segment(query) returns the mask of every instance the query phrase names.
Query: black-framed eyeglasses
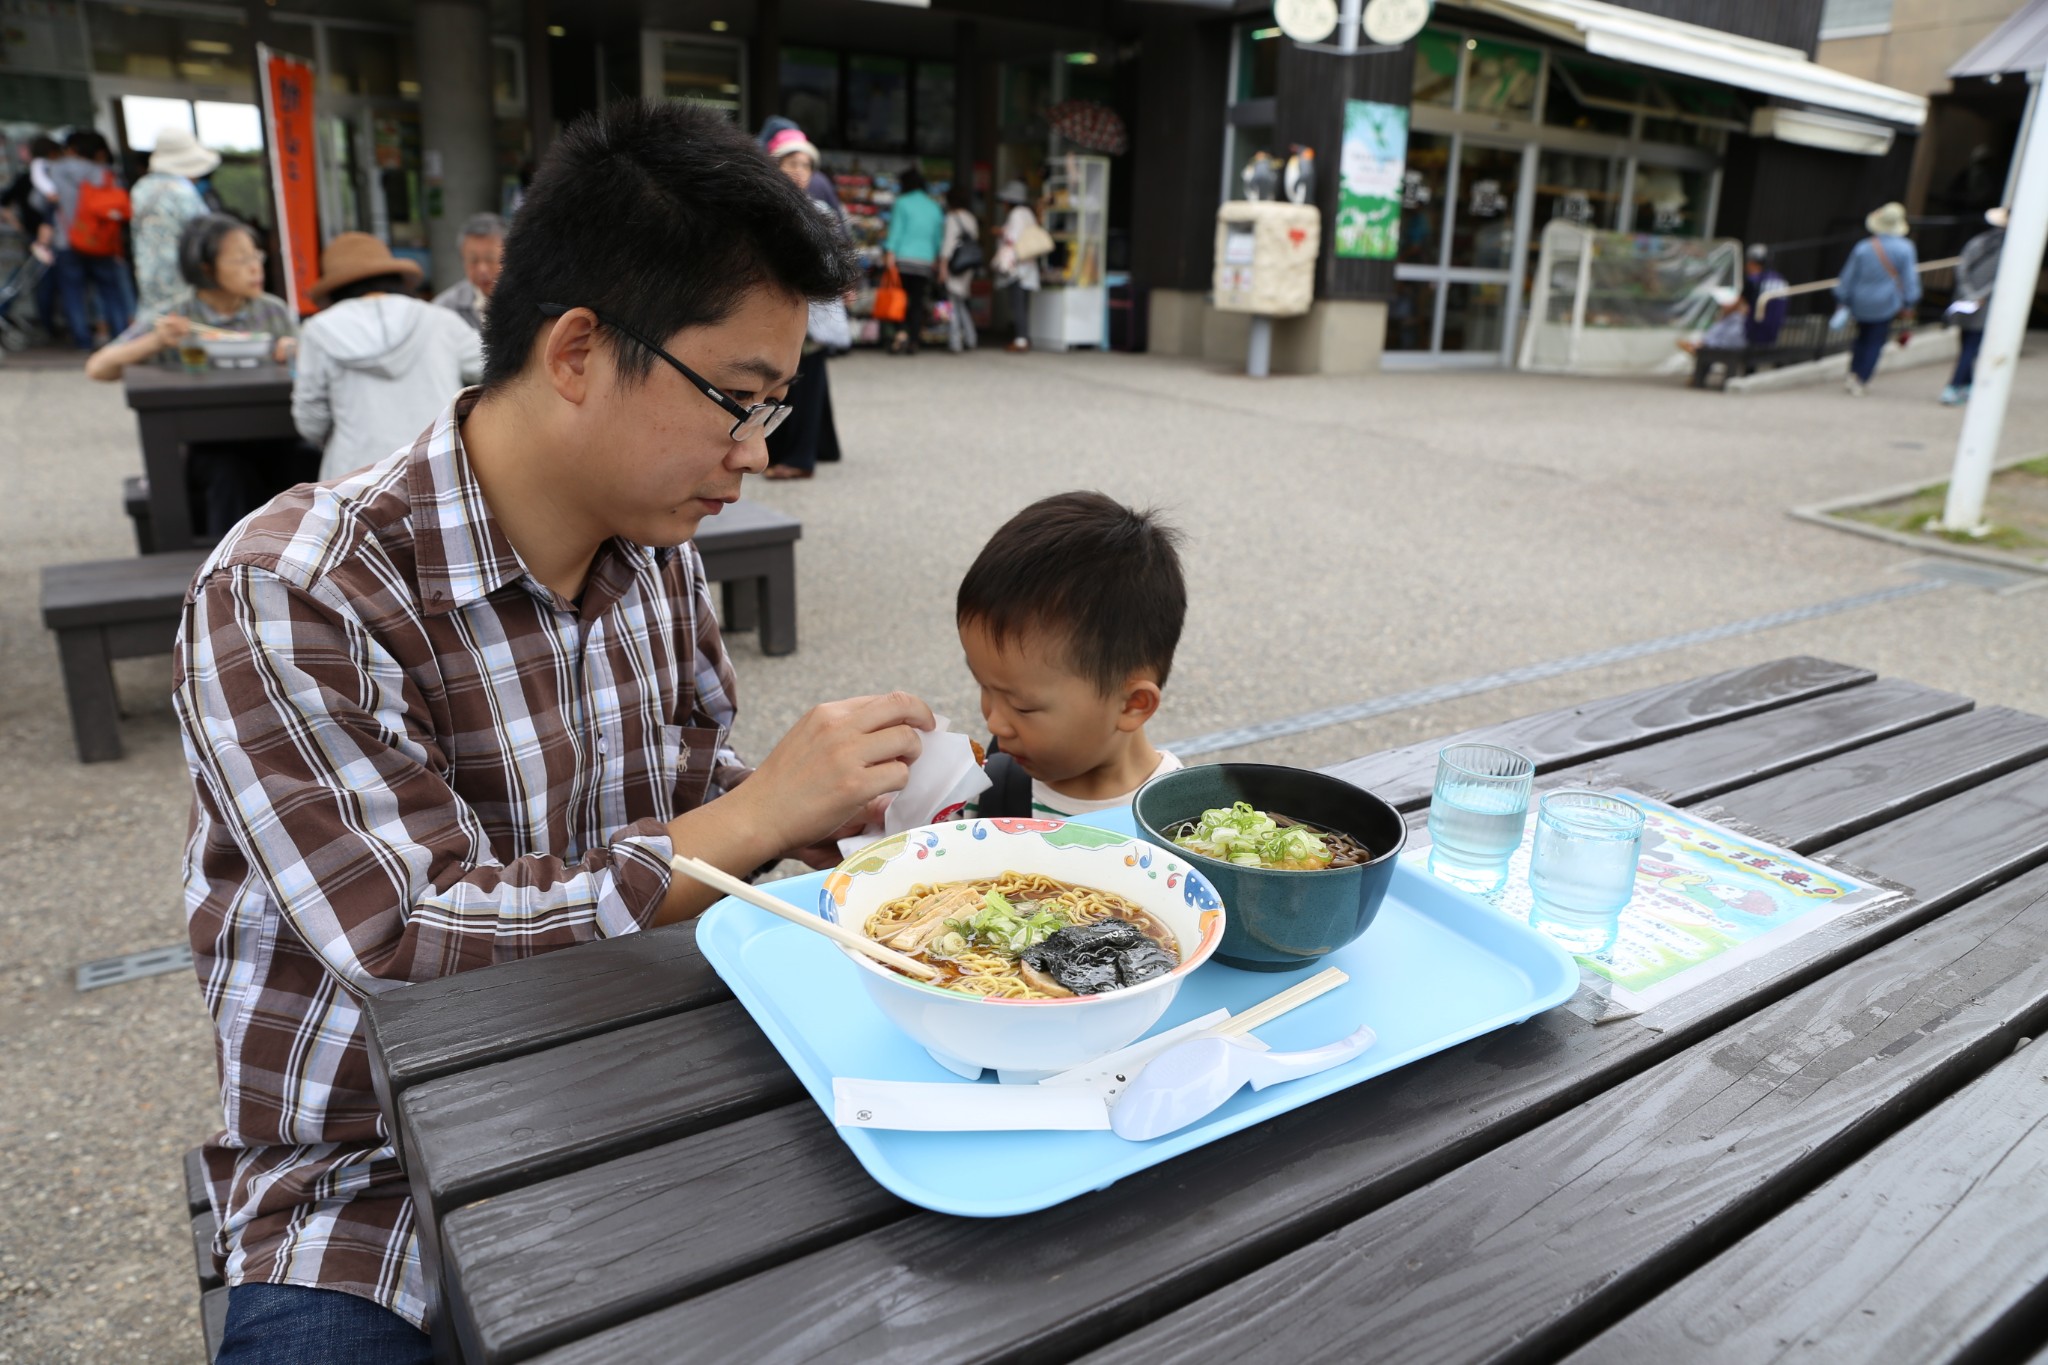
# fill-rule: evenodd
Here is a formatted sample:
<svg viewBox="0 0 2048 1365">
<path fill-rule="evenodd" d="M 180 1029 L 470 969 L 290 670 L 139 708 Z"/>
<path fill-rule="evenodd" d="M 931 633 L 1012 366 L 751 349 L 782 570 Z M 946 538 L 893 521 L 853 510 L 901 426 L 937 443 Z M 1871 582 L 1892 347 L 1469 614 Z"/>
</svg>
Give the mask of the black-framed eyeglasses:
<svg viewBox="0 0 2048 1365">
<path fill-rule="evenodd" d="M 685 377 L 695 387 L 735 419 L 729 434 L 731 441 L 739 442 L 749 439 L 757 432 L 764 436 L 773 433 L 788 417 L 792 409 L 787 401 L 768 400 L 743 407 L 716 386 L 636 330 L 591 308 L 600 325 L 613 328 L 651 351 Z M 538 306 L 544 316 L 559 317 L 571 310 L 570 306 L 543 302 Z"/>
</svg>

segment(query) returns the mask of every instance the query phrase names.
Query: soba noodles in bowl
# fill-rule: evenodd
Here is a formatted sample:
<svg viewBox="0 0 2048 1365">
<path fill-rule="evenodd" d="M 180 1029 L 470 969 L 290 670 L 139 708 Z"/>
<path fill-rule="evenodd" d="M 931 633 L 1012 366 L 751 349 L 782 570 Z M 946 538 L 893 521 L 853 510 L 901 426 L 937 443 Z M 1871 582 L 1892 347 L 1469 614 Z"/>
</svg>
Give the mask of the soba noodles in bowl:
<svg viewBox="0 0 2048 1365">
<path fill-rule="evenodd" d="M 1182 852 L 1213 881 L 1232 910 L 1216 961 L 1252 970 L 1288 970 L 1313 961 L 1359 938 L 1375 918 L 1408 833 L 1394 807 L 1363 789 L 1318 772 L 1261 764 L 1216 764 L 1178 770 L 1146 783 L 1133 802 L 1134 817 L 1144 836 Z"/>
<path fill-rule="evenodd" d="M 1134 1042 L 1163 1015 L 1185 977 L 1211 955 L 1224 934 L 1225 910 L 1211 882 L 1180 852 L 1092 826 L 1037 819 L 960 820 L 906 832 L 867 847 L 832 872 L 821 891 L 820 914 L 937 969 L 939 978 L 927 983 L 849 951 L 865 988 L 884 1014 L 950 1069 L 969 1076 L 989 1067 L 1027 1076 L 1065 1069 Z"/>
</svg>

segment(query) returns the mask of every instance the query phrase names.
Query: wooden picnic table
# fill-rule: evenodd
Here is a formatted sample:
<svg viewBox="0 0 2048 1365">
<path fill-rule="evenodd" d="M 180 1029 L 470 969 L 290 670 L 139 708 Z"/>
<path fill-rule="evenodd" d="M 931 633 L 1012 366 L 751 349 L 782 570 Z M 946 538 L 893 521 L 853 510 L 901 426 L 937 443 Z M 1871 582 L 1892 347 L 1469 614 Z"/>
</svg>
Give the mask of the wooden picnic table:
<svg viewBox="0 0 2048 1365">
<path fill-rule="evenodd" d="M 249 368 L 211 369 L 194 374 L 179 367 L 148 364 L 129 365 L 122 374 L 127 404 L 136 412 L 149 493 L 149 511 L 153 549 L 160 552 L 186 550 L 196 547 L 187 493 L 186 450 L 193 442 L 296 439 L 290 408 L 293 380 L 288 368 L 267 362 Z"/>
<path fill-rule="evenodd" d="M 1625 785 L 1746 827 L 1794 850 L 1911 888 L 1910 898 L 1844 915 L 1636 1016 L 1594 1025 L 1577 1002 L 1406 1066 L 1046 1211 L 994 1221 L 937 1215 L 903 1203 L 870 1179 L 697 949 L 687 924 L 485 969 L 379 997 L 370 1006 L 373 1070 L 416 1195 L 422 1242 L 464 1359 L 483 1362 L 1177 1360 L 1537 1361 L 2022 1360 L 2048 1341 L 2048 1052 L 2016 1050 L 2048 1023 L 2048 720 L 1816 658 L 1793 658 L 1564 709 L 1472 733 L 1530 753 L 1546 786 L 1582 779 Z M 1335 767 L 1420 819 L 1428 801 L 1438 740 Z"/>
</svg>

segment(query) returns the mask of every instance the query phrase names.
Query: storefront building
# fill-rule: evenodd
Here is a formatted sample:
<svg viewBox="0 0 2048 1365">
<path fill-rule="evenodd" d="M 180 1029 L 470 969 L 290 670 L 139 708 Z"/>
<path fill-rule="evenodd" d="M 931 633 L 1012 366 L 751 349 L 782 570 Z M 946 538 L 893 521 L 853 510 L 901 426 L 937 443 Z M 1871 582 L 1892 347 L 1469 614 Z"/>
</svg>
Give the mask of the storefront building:
<svg viewBox="0 0 2048 1365">
<path fill-rule="evenodd" d="M 1514 356 L 1543 225 L 1558 217 L 1602 229 L 1789 243 L 1851 228 L 1873 204 L 1902 196 L 1926 100 L 1813 65 L 1824 0 L 1439 0 L 1426 30 L 1401 47 L 1346 55 L 1293 42 L 1254 0 L 932 0 L 928 7 L 865 0 L 85 0 L 0 0 L 10 41 L 0 49 L 0 121 L 12 156 L 27 132 L 63 123 L 97 123 L 137 172 L 163 123 L 186 125 L 229 158 L 214 186 L 236 213 L 269 224 L 255 108 L 256 44 L 300 56 L 315 69 L 321 234 L 366 229 L 425 262 L 437 283 L 456 277 L 455 230 L 471 212 L 512 209 L 535 157 L 562 124 L 605 99 L 633 95 L 705 101 L 751 130 L 772 114 L 795 119 L 823 151 L 865 248 L 878 246 L 897 175 L 915 163 L 935 186 L 966 182 L 986 231 L 998 224 L 994 190 L 1017 178 L 1048 197 L 1059 247 L 1042 307 L 1058 341 L 1241 361 L 1247 321 L 1209 307 L 1215 215 L 1254 152 L 1314 148 L 1324 232 L 1312 313 L 1277 327 L 1273 363 L 1281 371 L 1360 372 L 1409 365 L 1502 365 Z M 1338 257 L 1331 241 L 1348 100 L 1402 111 L 1408 123 L 1398 245 L 1386 259 Z M 1078 102 L 1128 130 L 1124 150 L 1089 160 L 1058 115 Z M 1009 323 L 984 281 L 981 320 Z M 1793 278 L 1814 278 L 1819 259 L 1786 262 Z"/>
</svg>

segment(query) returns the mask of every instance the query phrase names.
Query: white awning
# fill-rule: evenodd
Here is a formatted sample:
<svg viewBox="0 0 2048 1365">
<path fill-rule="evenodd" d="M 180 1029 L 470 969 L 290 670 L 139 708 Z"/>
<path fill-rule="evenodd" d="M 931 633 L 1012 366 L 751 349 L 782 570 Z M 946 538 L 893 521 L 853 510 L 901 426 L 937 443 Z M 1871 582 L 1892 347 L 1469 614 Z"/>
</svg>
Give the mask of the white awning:
<svg viewBox="0 0 2048 1365">
<path fill-rule="evenodd" d="M 1927 99 L 1821 66 L 1794 49 L 1592 0 L 1451 0 L 1470 8 L 1490 13 L 1616 61 L 1668 71 L 1847 114 L 1917 128 L 1926 121 Z"/>
</svg>

